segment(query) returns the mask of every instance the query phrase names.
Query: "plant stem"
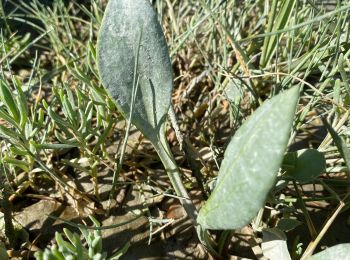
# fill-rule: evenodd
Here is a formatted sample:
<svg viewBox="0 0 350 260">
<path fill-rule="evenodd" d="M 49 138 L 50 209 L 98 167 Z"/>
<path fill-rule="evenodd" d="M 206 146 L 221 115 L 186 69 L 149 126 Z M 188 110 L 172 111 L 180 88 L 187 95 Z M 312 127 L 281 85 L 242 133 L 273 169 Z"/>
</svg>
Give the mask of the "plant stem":
<svg viewBox="0 0 350 260">
<path fill-rule="evenodd" d="M 307 258 L 311 255 L 312 255 L 317 246 L 328 230 L 331 225 L 335 220 L 337 216 L 338 216 L 345 204 L 343 201 L 342 202 L 341 200 L 339 205 L 330 218 L 327 220 L 322 229 L 315 239 L 312 240 L 309 244 L 301 258 L 301 260 L 303 260 Z"/>
<path fill-rule="evenodd" d="M 301 194 L 297 185 L 295 181 L 293 181 L 293 184 L 298 197 L 298 199 L 300 203 L 301 209 L 303 212 L 305 219 L 307 225 L 310 233 L 310 235 L 313 241 L 317 236 L 317 232 L 314 226 L 310 216 L 307 210 L 306 206 L 304 202 Z"/>
<path fill-rule="evenodd" d="M 181 175 L 178 167 L 173 156 L 165 136 L 164 126 L 163 129 L 161 129 L 158 142 L 153 142 L 155 148 L 165 168 L 171 183 L 177 195 L 182 198 L 180 200 L 187 214 L 195 224 L 196 222 L 197 214 L 197 210 L 195 206 L 191 200 L 182 182 L 180 175 Z"/>
<path fill-rule="evenodd" d="M 164 124 L 160 130 L 159 139 L 152 142 L 165 168 L 171 183 L 178 197 L 180 197 L 180 201 L 184 208 L 188 216 L 189 216 L 193 223 L 200 241 L 213 256 L 220 258 L 219 254 L 216 251 L 213 247 L 213 241 L 206 230 L 202 229 L 201 225 L 198 225 L 196 221 L 198 213 L 196 208 L 189 196 L 182 182 L 181 178 L 181 174 L 173 156 L 165 136 Z"/>
<path fill-rule="evenodd" d="M 204 179 L 199 169 L 199 165 L 198 164 L 197 159 L 200 159 L 198 154 L 190 142 L 188 138 L 183 136 L 178 125 L 175 112 L 173 107 L 171 104 L 168 114 L 172 126 L 175 132 L 178 141 L 180 146 L 180 150 L 182 150 L 185 154 L 186 159 L 193 174 L 197 181 L 197 183 L 203 194 L 203 197 L 206 201 L 208 198 L 208 194 L 203 184 L 204 183 Z"/>
</svg>

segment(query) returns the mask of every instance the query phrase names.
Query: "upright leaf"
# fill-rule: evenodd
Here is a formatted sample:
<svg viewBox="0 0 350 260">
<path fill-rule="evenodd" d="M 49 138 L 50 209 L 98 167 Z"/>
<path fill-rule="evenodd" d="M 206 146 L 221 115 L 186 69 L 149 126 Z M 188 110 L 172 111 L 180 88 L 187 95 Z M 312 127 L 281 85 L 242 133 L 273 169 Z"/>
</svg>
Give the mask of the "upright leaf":
<svg viewBox="0 0 350 260">
<path fill-rule="evenodd" d="M 267 31 L 265 32 L 268 33 L 273 32 L 281 30 L 285 28 L 292 13 L 296 0 L 284 0 L 281 4 L 280 8 L 277 14 L 275 15 L 276 10 L 277 6 L 278 0 L 274 0 L 272 10 L 270 14 Z M 276 51 L 278 46 L 277 42 L 279 34 L 269 36 L 265 37 L 260 61 L 260 66 L 265 67 L 269 62 L 273 56 Z"/>
<path fill-rule="evenodd" d="M 346 143 L 343 139 L 333 128 L 328 122 L 326 119 L 322 118 L 322 120 L 328 131 L 332 137 L 335 144 L 338 150 L 343 158 L 345 162 L 345 164 L 348 169 L 348 170 L 350 174 L 350 151 Z"/>
<path fill-rule="evenodd" d="M 220 169 L 216 186 L 210 197 L 200 211 L 197 220 L 203 228 L 210 229 L 233 229 L 241 227 L 247 224 L 264 204 L 266 196 L 273 185 L 284 155 L 287 145 L 299 95 L 299 88 L 294 88 L 279 95 L 264 103 L 242 126 L 237 132 L 226 149 L 225 156 Z"/>
<path fill-rule="evenodd" d="M 11 115 L 16 122 L 19 122 L 20 120 L 20 113 L 17 107 L 17 105 L 13 96 L 9 88 L 0 80 L 0 101 L 3 102 L 7 109 L 7 110 Z"/>
<path fill-rule="evenodd" d="M 196 219 L 196 208 L 189 198 L 186 190 L 181 181 L 180 173 L 166 140 L 164 123 L 170 106 L 172 87 L 172 68 L 165 39 L 156 15 L 149 0 L 110 0 L 106 9 L 99 34 L 98 45 L 98 68 L 104 86 L 116 102 L 120 110 L 153 144 L 167 171 L 170 180 L 177 195 L 182 197 L 181 201 L 187 213 L 192 219 Z M 113 179 L 113 187 L 115 186 L 117 173 Z M 136 96 L 134 92 L 136 88 Z"/>
<path fill-rule="evenodd" d="M 108 91 L 126 117 L 129 118 L 130 113 L 134 79 L 135 77 L 135 63 L 138 58 L 137 75 L 139 85 L 132 116 L 132 123 L 143 132 L 146 137 L 154 142 L 165 120 L 170 105 L 172 88 L 172 69 L 167 46 L 161 27 L 157 19 L 157 16 L 152 7 L 149 0 L 110 0 L 107 6 L 102 23 L 99 35 L 98 46 L 98 66 L 103 85 Z"/>
</svg>

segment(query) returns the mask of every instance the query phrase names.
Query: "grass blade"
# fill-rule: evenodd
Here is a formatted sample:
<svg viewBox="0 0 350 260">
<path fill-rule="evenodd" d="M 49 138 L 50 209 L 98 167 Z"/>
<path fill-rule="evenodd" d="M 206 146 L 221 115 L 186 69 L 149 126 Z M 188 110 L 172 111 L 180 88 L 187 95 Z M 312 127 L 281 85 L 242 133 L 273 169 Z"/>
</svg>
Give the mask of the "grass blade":
<svg viewBox="0 0 350 260">
<path fill-rule="evenodd" d="M 275 16 L 275 12 L 277 5 L 278 1 L 274 1 L 273 5 L 273 9 L 270 15 L 269 20 L 269 25 L 268 29 L 266 33 L 274 32 L 279 31 L 284 29 L 287 24 L 290 17 L 294 8 L 296 1 L 294 0 L 284 0 L 277 15 Z M 262 50 L 262 56 L 260 60 L 260 66 L 264 68 L 269 63 L 277 49 L 278 45 L 277 43 L 279 35 L 277 33 L 272 35 L 265 38 L 264 43 Z M 272 27 L 270 26 L 273 21 L 275 21 Z"/>
</svg>

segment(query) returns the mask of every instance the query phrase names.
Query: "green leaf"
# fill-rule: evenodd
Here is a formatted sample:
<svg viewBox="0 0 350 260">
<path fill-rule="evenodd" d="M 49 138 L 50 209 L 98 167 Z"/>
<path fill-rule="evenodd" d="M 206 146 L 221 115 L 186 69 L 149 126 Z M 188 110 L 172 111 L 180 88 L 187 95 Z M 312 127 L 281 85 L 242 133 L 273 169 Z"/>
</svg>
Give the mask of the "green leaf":
<svg viewBox="0 0 350 260">
<path fill-rule="evenodd" d="M 69 252 L 68 251 L 68 249 L 66 247 L 64 242 L 65 242 L 62 236 L 59 232 L 55 232 L 55 239 L 59 248 L 59 250 L 63 253 Z"/>
<path fill-rule="evenodd" d="M 71 244 L 75 247 L 76 251 L 76 255 L 77 259 L 83 259 L 84 249 L 83 245 L 78 234 L 74 233 L 73 233 L 69 230 L 65 228 L 63 230 L 66 236 L 69 240 Z"/>
<path fill-rule="evenodd" d="M 167 46 L 161 27 L 157 19 L 157 15 L 152 6 L 148 0 L 110 0 L 106 9 L 99 34 L 97 49 L 98 53 L 98 66 L 100 75 L 104 86 L 116 102 L 119 108 L 127 119 L 130 115 L 135 78 L 138 79 L 139 86 L 135 99 L 135 103 L 133 111 L 132 123 L 149 139 L 154 142 L 165 120 L 171 101 L 171 94 L 173 86 L 172 81 L 172 69 Z"/>
<path fill-rule="evenodd" d="M 9 115 L 1 106 L 0 109 L 0 118 L 3 119 L 12 125 L 12 126 L 18 128 L 16 129 L 20 129 L 17 122 L 13 119 L 11 115 Z"/>
<path fill-rule="evenodd" d="M 338 135 L 338 134 L 328 122 L 326 119 L 322 118 L 322 120 L 328 131 L 332 137 L 333 140 L 338 150 L 343 158 L 345 162 L 346 167 L 348 168 L 350 174 L 350 151 L 346 143 L 341 136 Z"/>
<path fill-rule="evenodd" d="M 299 226 L 303 224 L 304 223 L 296 219 L 288 218 L 283 218 L 281 219 L 280 219 L 276 227 L 281 230 L 284 231 L 289 231 L 294 229 Z"/>
<path fill-rule="evenodd" d="M 0 101 L 2 101 L 5 105 L 8 111 L 16 122 L 20 123 L 20 113 L 17 107 L 17 105 L 12 94 L 11 93 L 10 89 L 0 80 Z"/>
<path fill-rule="evenodd" d="M 18 141 L 18 137 L 19 137 L 17 133 L 11 129 L 4 127 L 6 126 L 0 125 L 0 137 L 7 139 L 8 139 L 8 140 L 13 142 Z"/>
<path fill-rule="evenodd" d="M 99 71 L 102 83 L 116 103 L 119 109 L 129 121 L 137 127 L 152 143 L 160 157 L 167 171 L 170 180 L 177 195 L 185 199 L 181 200 L 187 213 L 194 220 L 196 216 L 196 209 L 189 197 L 185 188 L 182 183 L 178 168 L 172 155 L 165 136 L 165 122 L 170 105 L 173 85 L 172 68 L 165 39 L 162 30 L 152 6 L 148 0 L 110 0 L 106 9 L 99 34 L 97 47 L 98 54 L 97 58 Z M 121 168 L 118 167 L 113 176 L 113 183 L 110 198 L 114 196 L 116 181 Z M 126 142 L 123 142 L 120 159 L 120 166 L 125 152 Z M 126 138 L 130 129 L 130 124 L 128 124 Z"/>
<path fill-rule="evenodd" d="M 16 102 L 18 105 L 20 116 L 20 124 L 23 128 L 26 124 L 28 119 L 28 113 L 27 102 L 26 98 L 22 89 L 23 87 L 23 85 L 17 77 L 14 77 L 15 86 L 17 91 Z"/>
<path fill-rule="evenodd" d="M 269 16 L 269 21 L 268 27 L 266 33 L 275 32 L 285 29 L 293 10 L 296 0 L 284 0 L 281 6 L 277 15 L 275 15 L 278 0 L 274 0 L 272 10 Z M 266 67 L 276 51 L 279 44 L 277 43 L 278 37 L 282 37 L 277 34 L 265 37 L 260 62 L 261 67 Z"/>
<path fill-rule="evenodd" d="M 263 232 L 263 240 L 261 244 L 261 246 L 264 256 L 268 258 L 269 259 L 290 260 L 291 258 L 288 250 L 287 243 L 287 238 L 283 231 L 282 231 L 277 228 L 270 228 L 268 229 L 264 229 Z"/>
<path fill-rule="evenodd" d="M 115 260 L 119 259 L 127 252 L 131 245 L 131 242 L 129 241 L 120 249 L 112 256 L 111 256 L 110 260 Z"/>
<path fill-rule="evenodd" d="M 22 169 L 23 171 L 28 172 L 29 172 L 30 165 L 27 162 L 20 160 L 7 156 L 6 155 L 3 159 L 3 161 L 14 166 L 16 166 Z"/>
<path fill-rule="evenodd" d="M 341 77 L 348 95 L 350 95 L 350 91 L 349 78 L 344 65 L 345 65 L 344 54 L 342 53 L 340 53 L 338 61 L 338 69 L 341 75 Z"/>
<path fill-rule="evenodd" d="M 264 103 L 241 127 L 230 142 L 225 152 L 225 156 L 220 169 L 216 186 L 210 197 L 200 211 L 197 220 L 202 227 L 208 229 L 232 229 L 239 228 L 247 224 L 257 213 L 264 204 L 267 195 L 272 186 L 273 186 L 287 146 L 299 96 L 299 88 L 293 88 Z"/>
<path fill-rule="evenodd" d="M 57 124 L 61 127 L 65 129 L 69 129 L 71 128 L 69 124 L 69 123 L 64 120 L 56 113 L 55 113 L 51 107 L 50 106 L 47 110 L 49 117 Z"/>
<path fill-rule="evenodd" d="M 95 237 L 91 244 L 91 246 L 94 250 L 96 252 L 101 252 L 102 250 L 102 237 L 100 236 L 96 237 Z"/>
<path fill-rule="evenodd" d="M 9 259 L 7 252 L 6 247 L 3 243 L 4 242 L 0 242 L 0 259 L 7 260 Z"/>
<path fill-rule="evenodd" d="M 307 260 L 322 260 L 337 259 L 341 259 L 346 260 L 344 259 L 349 259 L 350 253 L 350 243 L 345 243 L 343 244 L 339 244 L 335 246 L 329 248 L 321 252 L 307 258 Z"/>
<path fill-rule="evenodd" d="M 67 149 L 77 147 L 79 146 L 76 144 L 66 144 L 68 143 L 56 144 L 45 143 L 41 144 L 34 144 L 34 146 L 38 149 Z"/>
<path fill-rule="evenodd" d="M 285 157 L 284 162 L 289 161 L 288 166 L 284 168 L 284 164 L 282 168 L 286 170 L 286 175 L 291 177 L 297 181 L 301 183 L 311 182 L 326 170 L 326 163 L 324 155 L 320 152 L 314 149 L 305 149 L 295 152 L 287 153 Z M 289 156 L 293 158 L 294 164 L 289 158 Z"/>
</svg>

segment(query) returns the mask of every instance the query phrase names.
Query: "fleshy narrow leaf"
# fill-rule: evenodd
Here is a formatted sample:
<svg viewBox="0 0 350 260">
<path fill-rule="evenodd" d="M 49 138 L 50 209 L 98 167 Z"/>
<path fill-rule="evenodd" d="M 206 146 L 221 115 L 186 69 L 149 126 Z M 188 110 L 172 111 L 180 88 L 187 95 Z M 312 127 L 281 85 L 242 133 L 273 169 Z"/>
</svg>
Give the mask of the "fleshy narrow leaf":
<svg viewBox="0 0 350 260">
<path fill-rule="evenodd" d="M 9 88 L 0 80 L 0 101 L 3 102 L 6 107 L 8 111 L 16 122 L 19 122 L 20 120 L 20 113 L 17 107 L 17 105 L 13 96 Z"/>
<path fill-rule="evenodd" d="M 338 150 L 343 158 L 348 169 L 350 174 L 350 151 L 346 143 L 341 136 L 338 135 L 338 134 L 328 122 L 326 119 L 322 118 L 322 120 L 328 131 L 332 137 L 335 144 Z"/>
<path fill-rule="evenodd" d="M 321 260 L 340 259 L 344 260 L 350 258 L 350 243 L 347 243 L 343 244 L 339 244 L 335 246 L 329 248 L 321 252 L 307 258 L 307 260 Z"/>
<path fill-rule="evenodd" d="M 43 144 L 32 144 L 38 149 L 66 149 L 73 148 L 79 146 L 76 144 L 69 144 L 63 143 L 59 144 L 41 143 Z"/>
<path fill-rule="evenodd" d="M 172 69 L 167 46 L 161 27 L 157 19 L 157 16 L 149 0 L 110 0 L 106 9 L 99 35 L 98 44 L 98 66 L 103 85 L 109 92 L 127 119 L 130 115 L 134 78 L 135 65 L 137 62 L 137 76 L 139 84 L 138 91 L 135 100 L 133 111 L 132 123 L 145 134 L 148 139 L 155 142 L 155 137 L 161 130 L 161 126 L 164 122 L 170 105 L 172 88 Z"/>
<path fill-rule="evenodd" d="M 206 229 L 233 229 L 241 227 L 247 224 L 264 204 L 266 196 L 273 185 L 284 155 L 288 141 L 299 95 L 299 88 L 293 88 L 265 102 L 242 126 L 237 132 L 226 149 L 225 156 L 220 169 L 216 186 L 210 197 L 200 211 L 197 221 Z"/>
</svg>

